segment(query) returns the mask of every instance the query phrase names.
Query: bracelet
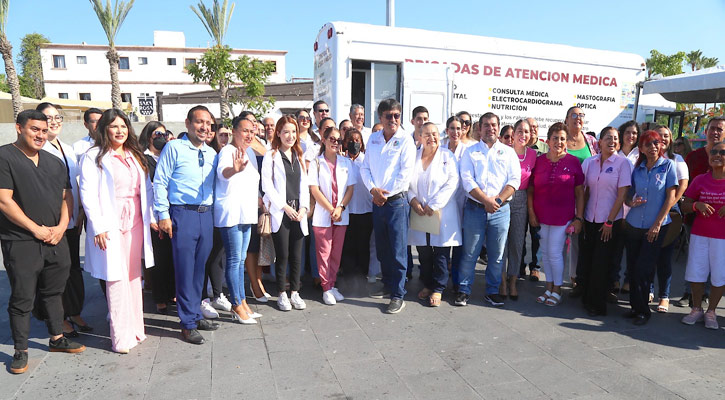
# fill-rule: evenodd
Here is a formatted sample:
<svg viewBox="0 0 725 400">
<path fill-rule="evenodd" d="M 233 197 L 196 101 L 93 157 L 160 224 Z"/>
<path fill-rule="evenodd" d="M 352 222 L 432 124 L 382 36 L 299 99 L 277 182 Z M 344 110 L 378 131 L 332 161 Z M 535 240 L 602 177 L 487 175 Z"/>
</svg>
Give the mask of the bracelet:
<svg viewBox="0 0 725 400">
<path fill-rule="evenodd" d="M 603 225 L 606 227 L 611 228 L 613 227 L 613 225 L 611 222 L 610 224 L 608 220 L 607 223 L 606 221 Z"/>
<path fill-rule="evenodd" d="M 583 218 L 581 217 L 575 217 L 574 220 L 583 223 Z"/>
<path fill-rule="evenodd" d="M 693 212 L 697 213 L 698 211 L 696 207 L 696 205 L 697 201 L 696 201 L 694 202 L 693 203 L 692 208 Z"/>
</svg>

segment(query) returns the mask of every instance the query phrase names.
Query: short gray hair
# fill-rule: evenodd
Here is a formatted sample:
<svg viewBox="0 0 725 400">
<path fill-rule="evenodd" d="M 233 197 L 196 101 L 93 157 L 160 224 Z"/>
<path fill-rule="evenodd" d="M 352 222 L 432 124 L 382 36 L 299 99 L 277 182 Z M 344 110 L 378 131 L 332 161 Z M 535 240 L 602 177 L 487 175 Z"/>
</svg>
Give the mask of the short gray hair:
<svg viewBox="0 0 725 400">
<path fill-rule="evenodd" d="M 359 108 L 362 108 L 364 111 L 364 106 L 360 105 L 362 104 L 353 104 L 350 108 L 349 114 L 352 115 L 355 110 Z"/>
</svg>

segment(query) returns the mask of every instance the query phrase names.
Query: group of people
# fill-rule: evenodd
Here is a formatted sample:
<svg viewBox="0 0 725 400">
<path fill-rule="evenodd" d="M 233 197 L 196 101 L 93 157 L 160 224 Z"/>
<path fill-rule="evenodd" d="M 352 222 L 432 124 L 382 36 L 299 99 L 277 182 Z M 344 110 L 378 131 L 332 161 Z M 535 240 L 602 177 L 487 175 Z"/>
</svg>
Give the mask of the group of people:
<svg viewBox="0 0 725 400">
<path fill-rule="evenodd" d="M 390 98 L 377 106 L 378 125 L 366 129 L 364 107 L 352 105 L 349 119 L 336 124 L 325 101 L 313 104 L 314 121 L 307 110 L 258 122 L 251 112 L 243 112 L 225 129 L 204 105 L 191 108 L 185 121 L 186 130 L 176 138 L 159 122 L 149 122 L 137 137 L 127 116 L 119 110 L 88 109 L 83 118 L 90 135 L 69 147 L 59 140 L 63 119 L 58 106 L 46 103 L 19 114 L 16 126 L 18 141 L 0 148 L 0 240 L 12 291 L 8 308 L 16 351 L 10 369 L 14 374 L 26 371 L 30 312 L 47 323 L 51 351 L 80 352 L 86 348 L 70 339 L 93 329 L 80 317 L 85 292 L 78 248 L 82 229 L 86 230 L 84 270 L 100 281 L 108 303 L 112 351 L 125 354 L 145 339 L 142 293 L 144 275 L 150 282 L 157 311 L 163 314 L 175 303 L 183 339 L 194 344 L 205 343 L 199 330 L 216 330 L 218 310 L 228 311 L 235 322 L 253 325 L 263 316 L 248 306 L 244 272 L 248 272 L 252 297 L 263 304 L 271 299 L 262 282 L 263 266 L 273 265 L 279 311 L 306 309 L 299 280 L 306 263 L 322 291 L 322 301 L 330 306 L 345 299 L 336 286 L 338 274 L 363 274 L 372 284 L 380 274 L 383 283 L 369 295 L 390 300 L 384 312 L 395 314 L 405 308 L 406 283 L 413 269 L 411 246 L 416 246 L 424 288 L 416 296 L 434 308 L 441 304 L 443 291 L 452 283 L 456 307 L 469 304 L 478 258 L 487 256 L 484 301 L 501 307 L 507 299 L 518 300 L 517 279 L 525 275 L 525 233 L 532 235 L 530 279 L 540 280 L 537 253 L 540 246 L 546 290 L 535 301 L 552 307 L 561 303 L 563 280 L 569 277 L 589 316 L 606 315 L 608 296 L 620 286 L 620 266 L 626 249 L 625 285 L 629 287 L 631 311 L 627 314 L 637 325 L 648 322 L 656 277 L 659 285 L 658 311 L 667 312 L 674 242 L 666 239 L 673 223 L 693 214 L 686 278 L 692 288 L 691 313 L 682 319 L 688 325 L 704 320 L 707 328 L 717 327 L 715 308 L 725 286 L 725 272 L 720 260 L 725 253 L 725 117 L 712 118 L 706 127 L 707 145 L 683 158 L 674 152 L 674 139 L 666 125 L 642 133 L 637 122 L 602 129 L 598 139 L 583 132 L 585 114 L 577 106 L 567 110 L 564 120 L 549 126 L 545 141 L 539 139 L 537 120 L 528 117 L 501 129 L 498 115 L 487 112 L 476 121 L 465 111 L 447 119 L 443 136 L 422 105 L 412 110 L 413 133 L 401 129 L 402 105 Z M 708 280 L 710 301 L 706 312 L 700 307 Z"/>
</svg>

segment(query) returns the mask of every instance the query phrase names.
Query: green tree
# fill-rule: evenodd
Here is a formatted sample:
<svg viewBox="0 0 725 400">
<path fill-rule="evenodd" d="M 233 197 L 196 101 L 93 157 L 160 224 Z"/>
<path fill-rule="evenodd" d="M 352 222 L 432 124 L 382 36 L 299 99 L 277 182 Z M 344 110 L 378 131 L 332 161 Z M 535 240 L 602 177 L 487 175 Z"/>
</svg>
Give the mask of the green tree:
<svg viewBox="0 0 725 400">
<path fill-rule="evenodd" d="M 24 36 L 21 41 L 21 48 L 17 57 L 17 61 L 22 71 L 22 76 L 20 79 L 21 93 L 23 96 L 40 99 L 45 96 L 43 80 L 42 66 L 40 54 L 40 45 L 47 43 L 51 43 L 49 39 L 43 35 L 38 33 L 31 33 Z"/>
<path fill-rule="evenodd" d="M 681 51 L 671 55 L 667 55 L 663 54 L 658 51 L 653 49 L 650 53 L 650 58 L 646 59 L 646 64 L 648 72 L 648 78 L 652 77 L 653 75 L 660 74 L 667 76 L 675 75 L 683 73 L 682 67 L 687 55 Z"/>
<path fill-rule="evenodd" d="M 691 70 L 694 71 L 700 69 L 702 64 L 703 56 L 702 51 L 698 49 L 699 50 L 692 51 L 686 54 L 686 58 L 687 62 L 691 67 Z"/>
<path fill-rule="evenodd" d="M 0 92 L 9 93 L 10 91 L 9 84 L 8 86 L 5 74 L 0 74 Z"/>
<path fill-rule="evenodd" d="M 718 58 L 714 57 L 706 57 L 702 58 L 701 63 L 702 68 L 709 68 L 717 66 L 719 62 Z"/>
<path fill-rule="evenodd" d="M 105 54 L 109 62 L 111 81 L 112 86 L 111 91 L 112 106 L 117 109 L 121 109 L 121 94 L 118 76 L 118 69 L 120 57 L 115 47 L 115 39 L 119 29 L 133 5 L 134 0 L 126 1 L 114 0 L 114 5 L 112 9 L 110 0 L 106 0 L 105 7 L 102 3 L 102 0 L 88 0 L 90 1 L 109 42 L 109 51 Z"/>
<path fill-rule="evenodd" d="M 20 87 L 17 72 L 13 63 L 12 50 L 12 46 L 6 35 L 6 25 L 9 9 L 9 0 L 0 0 L 0 52 L 4 61 L 7 81 L 12 98 L 13 112 L 13 119 L 15 120 L 17 116 L 23 109 L 21 100 Z"/>
<path fill-rule="evenodd" d="M 231 104 L 241 104 L 245 110 L 249 110 L 260 116 L 267 112 L 274 104 L 274 98 L 265 99 L 265 82 L 274 70 L 274 66 L 272 63 L 249 57 L 245 55 L 239 58 L 232 58 L 231 48 L 227 46 L 214 46 L 205 52 L 198 63 L 187 66 L 188 73 L 192 76 L 195 83 L 206 82 L 214 89 L 220 91 L 220 105 L 225 104 L 227 112 L 223 106 L 221 116 L 223 121 L 228 120 L 230 116 Z M 244 87 L 239 90 L 230 90 L 235 87 L 237 82 L 241 82 Z M 225 87 L 224 91 L 219 89 Z"/>
<path fill-rule="evenodd" d="M 231 63 L 227 62 L 230 58 L 230 54 L 225 56 L 224 40 L 228 26 L 236 4 L 232 3 L 230 9 L 226 0 L 222 4 L 217 0 L 213 0 L 213 5 L 209 9 L 201 0 L 196 7 L 190 6 L 191 10 L 196 14 L 215 43 L 214 47 L 209 50 L 215 52 L 207 57 L 203 57 L 202 60 L 206 59 L 205 67 L 228 68 L 220 71 L 211 71 L 201 72 L 197 69 L 195 73 L 186 68 L 198 83 L 197 76 L 205 75 L 209 78 L 200 80 L 209 83 L 214 89 L 218 90 L 220 97 L 220 114 L 222 120 L 229 118 L 231 111 L 229 95 L 229 88 L 235 81 L 229 81 L 226 77 L 233 79 L 232 71 L 233 67 Z"/>
</svg>

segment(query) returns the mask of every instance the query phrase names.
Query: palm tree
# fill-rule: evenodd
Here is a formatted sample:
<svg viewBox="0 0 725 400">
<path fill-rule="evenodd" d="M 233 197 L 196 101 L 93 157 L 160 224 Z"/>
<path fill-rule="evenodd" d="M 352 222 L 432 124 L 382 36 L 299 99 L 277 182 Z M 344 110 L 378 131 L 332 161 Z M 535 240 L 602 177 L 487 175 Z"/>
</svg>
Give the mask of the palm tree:
<svg viewBox="0 0 725 400">
<path fill-rule="evenodd" d="M 15 120 L 17 116 L 23 109 L 21 99 L 19 82 L 12 55 L 12 46 L 5 33 L 6 24 L 9 7 L 9 0 L 0 0 L 0 52 L 4 61 L 7 80 L 11 93 L 13 109 L 13 119 Z"/>
<path fill-rule="evenodd" d="M 115 48 L 115 39 L 119 29 L 133 5 L 134 0 L 130 0 L 127 4 L 125 1 L 114 0 L 114 5 L 112 9 L 110 0 L 106 0 L 105 7 L 102 3 L 102 0 L 88 0 L 90 1 L 106 35 L 109 43 L 109 51 L 105 54 L 109 62 L 112 87 L 111 94 L 113 108 L 121 109 L 121 95 L 118 77 L 118 69 L 120 57 Z"/>
<path fill-rule="evenodd" d="M 706 57 L 702 58 L 701 63 L 702 68 L 709 68 L 717 66 L 719 62 L 718 58 L 714 57 Z"/>
<path fill-rule="evenodd" d="M 698 49 L 699 50 L 692 51 L 688 53 L 687 52 L 686 58 L 688 63 L 691 67 L 693 72 L 694 71 L 701 68 L 701 64 L 703 59 L 703 55 L 702 51 Z"/>
<path fill-rule="evenodd" d="M 225 0 L 220 4 L 219 0 L 213 0 L 213 6 L 208 8 L 200 1 L 196 9 L 193 5 L 189 7 L 198 17 L 215 43 L 215 48 L 222 49 L 224 46 L 224 39 L 236 4 L 232 3 L 230 8 L 228 8 L 228 2 Z M 229 105 L 229 87 L 227 83 L 221 82 L 219 86 L 220 102 L 220 116 L 222 120 L 226 119 L 231 113 L 231 109 Z"/>
</svg>

